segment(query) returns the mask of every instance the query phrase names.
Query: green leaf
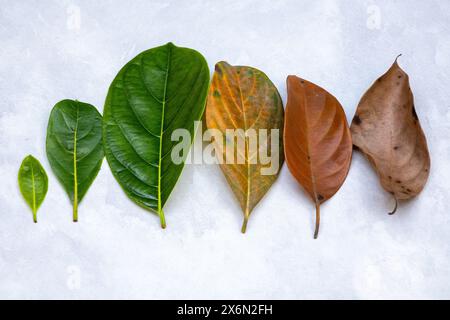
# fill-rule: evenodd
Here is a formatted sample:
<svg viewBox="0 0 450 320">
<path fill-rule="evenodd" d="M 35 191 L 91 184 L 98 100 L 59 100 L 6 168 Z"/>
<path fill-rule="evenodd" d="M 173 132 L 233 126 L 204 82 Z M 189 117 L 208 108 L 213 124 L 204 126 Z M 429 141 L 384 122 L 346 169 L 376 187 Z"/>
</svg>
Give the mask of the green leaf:
<svg viewBox="0 0 450 320">
<path fill-rule="evenodd" d="M 123 67 L 110 86 L 104 109 L 103 129 L 105 153 L 113 174 L 127 195 L 139 205 L 159 215 L 162 228 L 166 228 L 163 208 L 181 173 L 185 162 L 176 165 L 171 158 L 171 151 L 178 142 L 171 141 L 172 131 L 182 128 L 188 130 L 191 135 L 191 144 L 194 133 L 194 122 L 201 119 L 204 111 L 209 83 L 209 71 L 206 61 L 200 53 L 192 49 L 177 47 L 171 43 L 142 52 Z"/>
<path fill-rule="evenodd" d="M 81 201 L 97 175 L 100 169 L 104 155 L 102 143 L 102 117 L 94 106 L 82 102 L 70 100 L 63 100 L 56 104 L 51 113 L 48 125 L 46 145 L 47 149 L 47 156 L 52 169 L 58 179 L 65 189 L 73 205 L 73 218 L 74 222 L 78 222 L 78 205 Z"/>
<path fill-rule="evenodd" d="M 37 159 L 30 155 L 23 160 L 23 161 L 19 170 L 18 179 L 19 187 L 22 194 L 25 200 L 32 210 L 33 214 L 33 219 L 36 224 L 37 222 L 37 211 L 40 206 L 43 202 L 45 198 L 48 188 L 48 178 L 46 173 L 44 169 L 40 163 Z"/>
</svg>

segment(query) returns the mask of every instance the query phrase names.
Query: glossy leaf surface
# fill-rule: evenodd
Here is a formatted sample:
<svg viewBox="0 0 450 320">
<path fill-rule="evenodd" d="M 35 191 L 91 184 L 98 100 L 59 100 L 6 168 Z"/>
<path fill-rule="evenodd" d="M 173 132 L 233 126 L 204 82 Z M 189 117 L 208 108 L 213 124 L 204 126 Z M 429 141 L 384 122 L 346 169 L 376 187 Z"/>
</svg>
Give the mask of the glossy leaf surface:
<svg viewBox="0 0 450 320">
<path fill-rule="evenodd" d="M 242 232 L 246 231 L 248 219 L 253 209 L 267 192 L 277 178 L 284 159 L 282 137 L 284 112 L 281 98 L 276 88 L 266 75 L 257 69 L 245 66 L 232 66 L 225 62 L 220 62 L 216 64 L 211 87 L 209 92 L 206 116 L 207 125 L 208 129 L 217 129 L 221 132 L 221 136 L 225 137 L 223 141 L 214 141 L 219 152 L 218 156 L 222 159 L 221 168 L 232 190 L 239 202 L 244 214 L 244 221 Z M 231 149 L 231 153 L 236 155 L 234 163 L 226 163 L 226 146 L 230 144 L 230 139 L 226 139 L 226 129 L 241 129 L 240 135 L 245 144 L 243 150 L 238 150 L 239 146 L 237 142 Z M 268 130 L 267 143 L 258 140 L 258 150 L 251 150 L 249 137 L 244 134 L 248 129 L 255 129 L 258 135 L 261 129 Z M 270 174 L 263 174 L 262 168 L 268 167 L 259 160 L 259 153 L 267 154 L 267 150 L 276 158 L 276 170 Z M 276 148 L 271 148 L 272 142 L 270 132 L 273 128 L 278 130 L 278 141 L 273 141 Z M 237 161 L 239 155 L 243 158 L 241 162 Z"/>
<path fill-rule="evenodd" d="M 48 178 L 46 173 L 44 169 L 40 163 L 37 159 L 30 155 L 23 160 L 23 161 L 19 170 L 18 179 L 19 187 L 22 194 L 25 200 L 30 207 L 32 211 L 33 215 L 33 219 L 36 224 L 37 221 L 37 211 L 43 202 L 45 198 L 48 188 Z"/>
<path fill-rule="evenodd" d="M 284 135 L 284 140 L 286 159 L 290 171 L 296 179 L 303 187 L 314 202 L 316 207 L 316 228 L 314 237 L 317 238 L 319 229 L 320 217 L 320 205 L 332 197 L 340 188 L 344 182 L 348 173 L 352 156 L 352 145 L 351 136 L 344 111 L 337 99 L 325 90 L 310 82 L 290 75 L 287 80 L 288 96 Z"/>
<path fill-rule="evenodd" d="M 377 173 L 384 189 L 393 194 L 396 200 L 406 200 L 418 195 L 424 187 L 428 179 L 430 167 L 430 157 L 425 136 L 420 124 L 415 108 L 413 95 L 410 86 L 408 76 L 395 61 L 391 68 L 372 85 L 362 98 L 358 106 L 351 128 L 354 144 L 370 161 Z"/>
<path fill-rule="evenodd" d="M 102 117 L 94 106 L 82 102 L 70 100 L 63 100 L 55 105 L 51 113 L 48 125 L 47 132 L 46 149 L 49 162 L 54 173 L 66 191 L 73 205 L 73 218 L 74 222 L 78 221 L 78 205 L 82 200 L 98 173 L 100 169 L 104 155 L 102 143 Z"/>
<path fill-rule="evenodd" d="M 170 140 L 174 130 L 183 129 L 189 131 L 192 140 L 194 133 L 194 122 L 201 119 L 204 111 L 209 83 L 209 71 L 206 61 L 200 53 L 192 49 L 177 47 L 171 43 L 141 53 L 124 66 L 111 84 L 105 104 L 103 128 L 106 157 L 114 176 L 128 196 L 135 202 L 145 208 L 158 213 L 162 228 L 166 226 L 163 208 L 177 181 L 184 166 L 184 162 L 177 164 L 172 161 L 171 155 L 173 147 L 180 142 Z"/>
</svg>

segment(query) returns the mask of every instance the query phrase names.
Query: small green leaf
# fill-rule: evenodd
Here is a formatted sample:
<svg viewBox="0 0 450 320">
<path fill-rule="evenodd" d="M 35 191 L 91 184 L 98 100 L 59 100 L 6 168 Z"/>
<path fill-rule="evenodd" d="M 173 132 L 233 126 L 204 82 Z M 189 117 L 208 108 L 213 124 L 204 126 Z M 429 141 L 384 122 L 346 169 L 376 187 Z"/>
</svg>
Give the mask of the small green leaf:
<svg viewBox="0 0 450 320">
<path fill-rule="evenodd" d="M 201 119 L 204 111 L 209 83 L 209 69 L 204 57 L 197 51 L 168 44 L 142 52 L 123 67 L 110 86 L 104 110 L 103 132 L 106 158 L 116 179 L 129 197 L 140 206 L 155 212 L 159 215 L 162 228 L 166 227 L 163 208 L 181 173 L 184 163 L 176 164 L 172 161 L 171 154 L 173 148 L 178 142 L 170 140 L 175 129 L 186 129 L 190 134 L 191 140 L 194 135 L 194 122 Z"/>
<path fill-rule="evenodd" d="M 37 159 L 30 155 L 23 160 L 23 161 L 19 170 L 18 179 L 19 187 L 22 194 L 25 200 L 32 210 L 33 214 L 33 219 L 36 224 L 37 222 L 37 211 L 44 200 L 48 189 L 48 178 L 46 173 L 44 169 L 40 163 Z"/>
<path fill-rule="evenodd" d="M 82 102 L 70 100 L 63 100 L 55 105 L 51 113 L 48 125 L 46 145 L 48 159 L 52 169 L 58 179 L 65 189 L 73 205 L 73 221 L 78 222 L 78 205 L 81 201 L 97 175 L 100 169 L 104 155 L 102 143 L 102 117 L 94 106 Z"/>
</svg>

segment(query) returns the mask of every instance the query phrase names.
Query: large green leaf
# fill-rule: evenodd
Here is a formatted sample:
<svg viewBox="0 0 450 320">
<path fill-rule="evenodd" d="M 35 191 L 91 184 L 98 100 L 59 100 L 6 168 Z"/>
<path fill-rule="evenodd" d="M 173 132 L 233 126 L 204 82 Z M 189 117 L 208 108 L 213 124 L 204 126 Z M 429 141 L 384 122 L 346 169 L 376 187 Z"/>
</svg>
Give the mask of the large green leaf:
<svg viewBox="0 0 450 320">
<path fill-rule="evenodd" d="M 74 222 L 78 221 L 78 205 L 81 201 L 97 175 L 100 169 L 104 155 L 102 144 L 102 117 L 94 106 L 82 102 L 70 100 L 63 100 L 55 105 L 51 113 L 48 125 L 47 134 L 47 156 L 53 171 L 69 196 L 73 204 L 73 218 Z"/>
<path fill-rule="evenodd" d="M 204 111 L 209 83 L 209 69 L 203 56 L 195 50 L 177 47 L 171 43 L 142 52 L 123 67 L 111 84 L 105 104 L 103 127 L 105 154 L 114 176 L 128 196 L 139 205 L 159 214 L 161 226 L 165 228 L 163 208 L 181 173 L 184 163 L 176 164 L 171 160 L 171 152 L 176 142 L 171 141 L 172 132 L 176 129 L 187 129 L 194 136 L 194 121 L 201 119 Z"/>
<path fill-rule="evenodd" d="M 19 170 L 18 179 L 19 187 L 22 194 L 25 200 L 32 210 L 33 214 L 33 219 L 36 224 L 37 221 L 37 211 L 40 206 L 44 200 L 48 189 L 48 178 L 46 173 L 44 169 L 38 160 L 33 157 L 34 156 L 28 155 L 23 161 Z"/>
</svg>

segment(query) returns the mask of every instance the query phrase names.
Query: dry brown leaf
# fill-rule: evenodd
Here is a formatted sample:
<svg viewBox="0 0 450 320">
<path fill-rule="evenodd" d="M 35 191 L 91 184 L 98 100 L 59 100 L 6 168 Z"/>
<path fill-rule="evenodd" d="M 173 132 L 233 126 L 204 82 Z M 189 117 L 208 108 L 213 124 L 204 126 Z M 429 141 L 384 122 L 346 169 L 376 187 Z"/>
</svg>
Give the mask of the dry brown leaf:
<svg viewBox="0 0 450 320">
<path fill-rule="evenodd" d="M 314 239 L 318 236 L 320 220 L 320 204 L 331 198 L 339 189 L 345 180 L 349 170 L 352 154 L 352 145 L 351 136 L 344 111 L 337 99 L 325 90 L 312 83 L 294 76 L 289 76 L 287 80 L 288 99 L 286 110 L 284 136 L 285 158 L 290 171 L 299 183 L 303 186 L 314 202 L 316 207 L 316 225 Z"/>
<path fill-rule="evenodd" d="M 397 206 L 397 200 L 406 200 L 418 195 L 424 187 L 429 176 L 430 164 L 430 158 L 425 137 L 415 110 L 413 94 L 410 87 L 408 75 L 400 67 L 396 60 L 392 67 L 371 86 L 361 99 L 351 126 L 352 137 L 354 145 L 368 158 L 378 175 L 383 188 L 395 196 L 396 202 L 395 209 L 391 214 L 395 213 Z"/>
<path fill-rule="evenodd" d="M 277 178 L 281 167 L 284 161 L 282 137 L 284 111 L 281 98 L 275 86 L 263 72 L 254 68 L 243 66 L 232 66 L 225 62 L 220 62 L 216 65 L 207 101 L 206 120 L 208 129 L 218 129 L 224 137 L 228 129 L 240 129 L 244 132 L 251 128 L 257 131 L 268 129 L 268 137 L 267 144 L 258 143 L 258 152 L 249 152 L 249 137 L 242 137 L 245 141 L 245 150 L 238 150 L 238 143 L 230 150 L 236 157 L 242 157 L 243 163 L 221 163 L 221 168 L 227 180 L 239 202 L 244 213 L 244 221 L 241 232 L 245 233 L 248 220 L 252 210 L 266 193 Z M 260 162 L 259 154 L 268 152 L 278 157 L 276 173 L 267 175 L 261 174 L 261 169 L 269 166 Z M 225 160 L 227 150 L 221 146 L 226 145 L 230 141 L 218 141 L 214 141 L 220 154 L 215 154 Z M 272 148 L 270 129 L 279 129 L 279 138 L 276 142 L 276 148 Z"/>
</svg>

